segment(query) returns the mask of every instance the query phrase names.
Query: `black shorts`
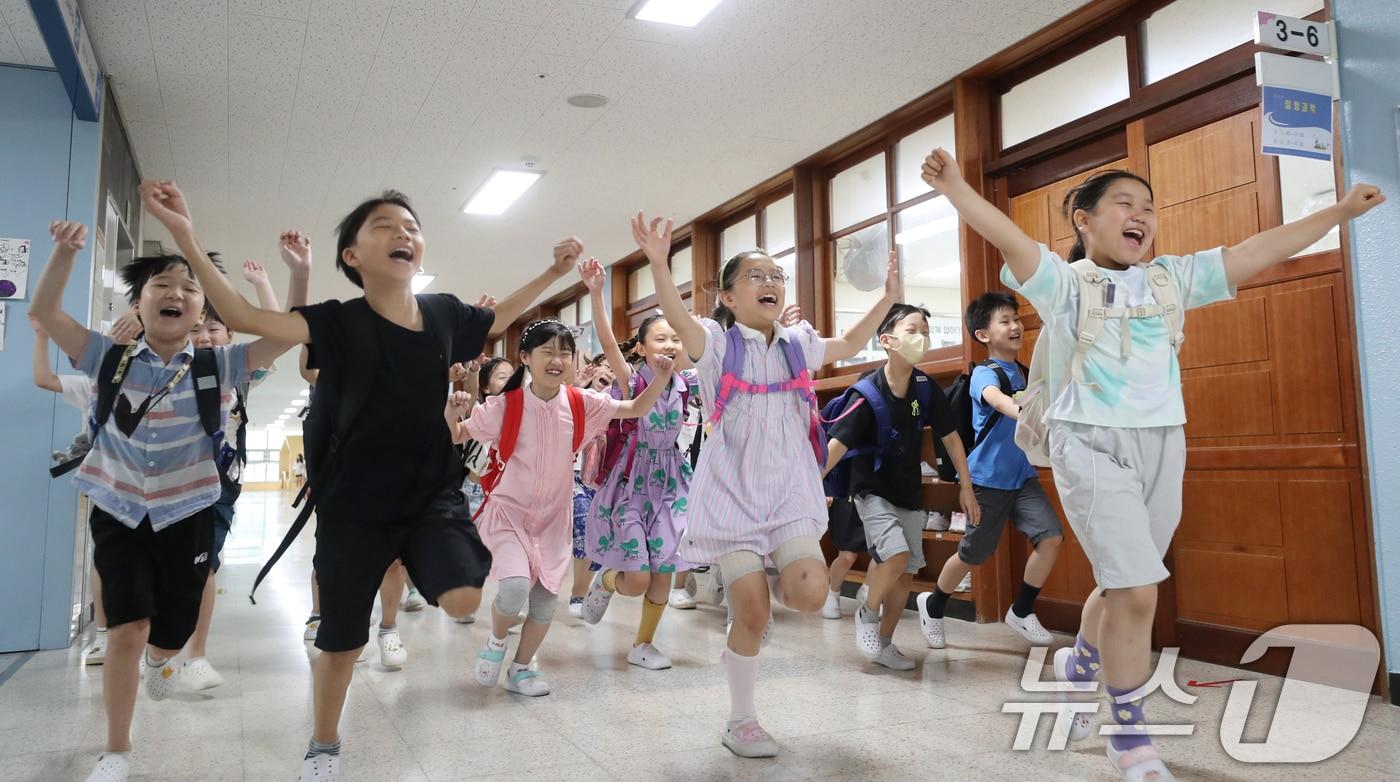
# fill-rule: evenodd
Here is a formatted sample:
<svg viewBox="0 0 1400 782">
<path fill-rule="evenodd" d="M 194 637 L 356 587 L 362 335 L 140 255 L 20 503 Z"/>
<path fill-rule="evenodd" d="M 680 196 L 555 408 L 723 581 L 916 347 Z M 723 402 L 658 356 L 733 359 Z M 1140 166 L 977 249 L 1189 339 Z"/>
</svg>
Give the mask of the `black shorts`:
<svg viewBox="0 0 1400 782">
<path fill-rule="evenodd" d="M 402 560 L 415 587 L 432 606 L 442 593 L 462 587 L 482 587 L 490 570 L 491 556 L 465 512 L 465 499 L 459 490 L 444 492 L 419 514 L 389 522 L 349 517 L 318 517 L 314 565 L 320 594 L 321 620 L 315 645 L 323 651 L 338 652 L 358 649 L 368 643 L 368 629 L 374 601 L 386 571 L 396 558 Z"/>
<path fill-rule="evenodd" d="M 136 529 L 131 529 L 95 505 L 89 518 L 94 547 L 94 563 L 102 582 L 102 600 L 109 627 L 146 619 L 150 620 L 149 644 L 167 650 L 180 650 L 195 630 L 204 587 L 209 573 L 216 516 L 212 508 L 207 508 L 156 533 L 146 517 Z"/>
<path fill-rule="evenodd" d="M 862 522 L 853 502 L 847 498 L 835 498 L 829 510 L 829 531 L 833 545 L 840 551 L 867 553 L 869 548 Z"/>
</svg>

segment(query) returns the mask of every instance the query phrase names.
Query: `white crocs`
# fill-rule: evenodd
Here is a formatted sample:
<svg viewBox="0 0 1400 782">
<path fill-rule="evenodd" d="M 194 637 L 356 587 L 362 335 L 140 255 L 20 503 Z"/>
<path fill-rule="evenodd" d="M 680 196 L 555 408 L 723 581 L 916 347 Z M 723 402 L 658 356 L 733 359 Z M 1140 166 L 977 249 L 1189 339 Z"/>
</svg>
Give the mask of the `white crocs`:
<svg viewBox="0 0 1400 782">
<path fill-rule="evenodd" d="M 298 778 L 298 782 L 336 782 L 339 778 L 340 759 L 338 755 L 316 754 L 305 759 L 301 768 Z"/>
<path fill-rule="evenodd" d="M 833 620 L 838 620 L 842 618 L 842 614 L 839 603 L 840 593 L 835 591 L 829 591 L 825 602 L 821 610 L 821 614 L 823 618 Z"/>
<path fill-rule="evenodd" d="M 1054 642 L 1053 636 L 1040 622 L 1034 612 L 1030 613 L 1024 617 L 1017 616 L 1012 608 L 1009 608 L 1003 622 L 1015 631 L 1034 646 L 1047 646 Z"/>
<path fill-rule="evenodd" d="M 603 585 L 603 578 L 606 571 L 600 570 L 594 575 L 584 599 L 582 611 L 582 619 L 589 624 L 596 624 L 602 619 L 606 612 L 613 596 Z"/>
<path fill-rule="evenodd" d="M 914 661 L 903 654 L 892 642 L 884 647 L 874 661 L 877 664 L 895 671 L 909 671 L 915 669 L 916 665 Z"/>
<path fill-rule="evenodd" d="M 1107 756 L 1115 771 L 1120 773 L 1124 782 L 1174 782 L 1175 778 L 1166 767 L 1157 754 L 1155 747 L 1149 744 L 1134 748 L 1121 753 L 1115 750 L 1111 742 L 1107 746 Z"/>
<path fill-rule="evenodd" d="M 210 689 L 220 686 L 224 683 L 224 679 L 205 658 L 196 658 L 182 664 L 180 678 L 190 690 L 201 691 Z"/>
<path fill-rule="evenodd" d="M 178 684 L 180 670 L 173 657 L 157 665 L 152 664 L 147 653 L 144 659 L 143 670 L 143 675 L 145 690 L 148 696 L 154 701 L 163 701 L 175 693 Z"/>
<path fill-rule="evenodd" d="M 129 753 L 103 753 L 90 775 L 86 778 L 86 782 L 124 782 L 128 779 L 130 766 Z"/>
<path fill-rule="evenodd" d="M 1070 741 L 1078 742 L 1088 738 L 1092 730 L 1093 724 L 1093 712 L 1076 712 L 1073 717 L 1068 737 Z M 1054 657 L 1053 668 L 1056 679 L 1061 682 L 1069 683 L 1068 668 L 1075 656 L 1074 647 L 1066 647 L 1056 651 Z M 1077 690 L 1090 691 L 1092 685 L 1088 683 L 1073 683 Z M 1069 701 L 1070 693 L 1061 693 L 1062 700 Z"/>
<path fill-rule="evenodd" d="M 377 638 L 381 665 L 385 668 L 391 670 L 399 670 L 406 663 L 408 655 L 397 629 L 384 632 L 379 632 Z"/>
<path fill-rule="evenodd" d="M 929 647 L 935 649 L 942 649 L 946 647 L 946 638 L 943 619 L 931 617 L 928 612 L 927 603 L 933 597 L 933 592 L 921 592 L 916 598 L 916 608 L 920 619 L 922 633 Z"/>
<path fill-rule="evenodd" d="M 878 615 L 866 609 L 858 608 L 854 617 L 856 629 L 856 645 L 859 652 L 869 660 L 873 661 L 877 659 L 883 649 L 880 638 L 880 621 Z M 864 621 L 864 614 L 875 616 L 874 621 Z"/>
</svg>

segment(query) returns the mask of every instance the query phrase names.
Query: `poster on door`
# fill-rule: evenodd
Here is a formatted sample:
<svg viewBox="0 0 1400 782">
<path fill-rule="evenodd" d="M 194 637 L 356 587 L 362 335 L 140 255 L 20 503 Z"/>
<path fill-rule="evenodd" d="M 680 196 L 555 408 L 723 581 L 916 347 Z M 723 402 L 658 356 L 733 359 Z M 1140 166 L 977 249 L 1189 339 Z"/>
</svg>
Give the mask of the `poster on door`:
<svg viewBox="0 0 1400 782">
<path fill-rule="evenodd" d="M 1332 99 L 1330 95 L 1264 84 L 1262 97 L 1261 150 L 1264 154 L 1279 156 L 1293 156 L 1328 161 L 1332 158 L 1333 139 L 1332 120 Z"/>
<path fill-rule="evenodd" d="M 26 296 L 30 246 L 30 240 L 24 239 L 0 238 L 0 299 L 21 299 Z"/>
</svg>

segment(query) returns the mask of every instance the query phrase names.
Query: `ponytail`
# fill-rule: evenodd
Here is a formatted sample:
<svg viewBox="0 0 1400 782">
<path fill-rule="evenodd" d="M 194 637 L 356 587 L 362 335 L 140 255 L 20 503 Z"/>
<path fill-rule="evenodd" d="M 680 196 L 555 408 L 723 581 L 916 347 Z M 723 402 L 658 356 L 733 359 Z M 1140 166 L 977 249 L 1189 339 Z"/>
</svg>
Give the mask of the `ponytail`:
<svg viewBox="0 0 1400 782">
<path fill-rule="evenodd" d="M 743 258 L 752 255 L 766 255 L 765 251 L 758 249 L 750 249 L 738 253 L 728 259 L 722 267 L 716 292 L 716 304 L 712 316 L 726 331 L 735 325 L 735 317 L 732 311 L 719 300 L 719 294 L 732 288 Z"/>
<path fill-rule="evenodd" d="M 503 387 L 501 393 L 502 395 L 521 388 L 523 384 L 526 368 L 522 363 L 511 376 Z"/>
<path fill-rule="evenodd" d="M 1149 182 L 1142 177 L 1127 171 L 1114 169 L 1095 173 L 1080 184 L 1072 188 L 1067 192 L 1062 205 L 1062 211 L 1075 233 L 1076 240 L 1065 261 L 1072 263 L 1088 256 L 1083 237 L 1074 221 L 1074 213 L 1079 210 L 1094 211 L 1113 182 L 1122 179 L 1132 179 L 1146 187 L 1150 195 L 1153 191 Z"/>
</svg>

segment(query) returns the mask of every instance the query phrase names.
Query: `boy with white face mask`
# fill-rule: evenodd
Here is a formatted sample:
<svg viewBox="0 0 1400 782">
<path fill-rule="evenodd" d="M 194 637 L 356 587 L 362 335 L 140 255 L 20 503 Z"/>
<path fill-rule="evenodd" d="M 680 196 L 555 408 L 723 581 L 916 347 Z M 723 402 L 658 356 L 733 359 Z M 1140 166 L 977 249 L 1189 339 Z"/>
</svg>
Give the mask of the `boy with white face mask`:
<svg viewBox="0 0 1400 782">
<path fill-rule="evenodd" d="M 864 581 L 868 587 L 865 603 L 856 610 L 857 648 L 867 659 L 894 670 L 912 670 L 916 665 L 892 644 L 892 638 L 910 593 L 914 574 L 926 566 L 922 541 L 927 516 L 922 499 L 921 447 L 924 428 L 931 425 L 946 447 L 961 477 L 960 505 L 974 524 L 980 514 L 956 421 L 944 394 L 932 379 L 915 367 L 928 350 L 928 311 L 906 304 L 894 304 L 878 330 L 880 344 L 890 356 L 884 367 L 869 376 L 880 398 L 865 398 L 865 391 L 850 394 L 847 405 L 830 428 L 828 472 L 850 451 L 859 451 L 850 461 L 849 494 L 863 523 L 872 563 Z"/>
</svg>

